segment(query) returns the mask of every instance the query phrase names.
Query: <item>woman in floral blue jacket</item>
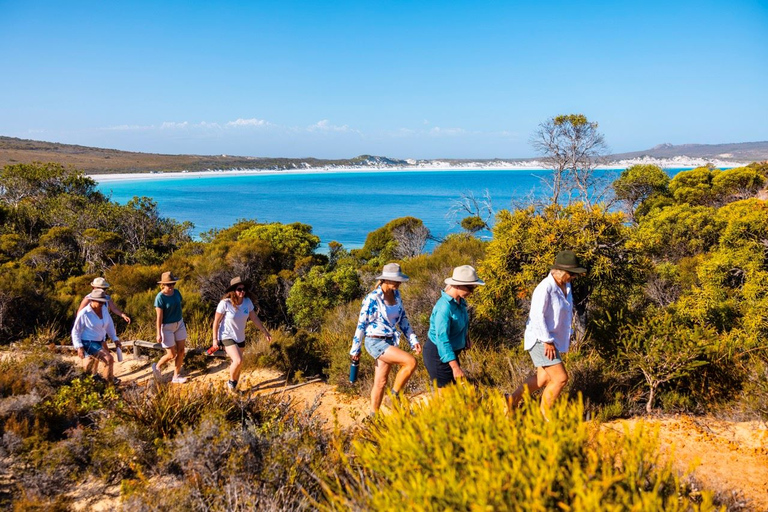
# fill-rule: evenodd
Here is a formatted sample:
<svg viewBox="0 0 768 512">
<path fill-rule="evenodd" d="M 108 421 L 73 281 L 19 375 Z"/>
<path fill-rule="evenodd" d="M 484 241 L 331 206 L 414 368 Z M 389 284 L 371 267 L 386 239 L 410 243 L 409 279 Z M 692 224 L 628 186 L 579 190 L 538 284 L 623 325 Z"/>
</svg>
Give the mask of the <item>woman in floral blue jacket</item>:
<svg viewBox="0 0 768 512">
<path fill-rule="evenodd" d="M 398 289 L 401 283 L 409 279 L 401 270 L 398 263 L 390 263 L 384 266 L 382 274 L 377 277 L 377 287 L 364 298 L 350 353 L 352 360 L 358 362 L 364 338 L 365 348 L 375 360 L 375 371 L 374 382 L 371 392 L 371 410 L 374 414 L 380 407 L 391 366 L 396 364 L 400 366 L 391 392 L 396 395 L 403 389 L 416 368 L 416 359 L 398 347 L 401 334 L 396 330 L 397 326 L 407 336 L 412 350 L 418 355 L 421 351 L 421 346 L 407 318 Z"/>
</svg>

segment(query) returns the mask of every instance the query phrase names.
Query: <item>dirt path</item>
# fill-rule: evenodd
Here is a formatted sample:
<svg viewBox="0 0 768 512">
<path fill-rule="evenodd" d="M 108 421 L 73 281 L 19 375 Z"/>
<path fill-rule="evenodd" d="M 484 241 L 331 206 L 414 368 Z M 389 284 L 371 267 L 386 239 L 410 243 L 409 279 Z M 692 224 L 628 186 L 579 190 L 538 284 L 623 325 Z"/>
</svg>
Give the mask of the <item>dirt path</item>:
<svg viewBox="0 0 768 512">
<path fill-rule="evenodd" d="M 697 464 L 692 476 L 704 486 L 717 492 L 725 499 L 729 500 L 734 508 L 742 510 L 768 511 L 768 430 L 765 424 L 756 421 L 748 422 L 730 422 L 707 417 L 682 416 L 643 420 L 649 425 L 658 426 L 662 449 L 673 452 L 675 468 L 681 473 L 689 471 L 692 464 Z M 604 424 L 606 428 L 615 428 L 621 431 L 623 421 L 627 421 L 633 427 L 640 419 L 630 419 Z"/>
</svg>

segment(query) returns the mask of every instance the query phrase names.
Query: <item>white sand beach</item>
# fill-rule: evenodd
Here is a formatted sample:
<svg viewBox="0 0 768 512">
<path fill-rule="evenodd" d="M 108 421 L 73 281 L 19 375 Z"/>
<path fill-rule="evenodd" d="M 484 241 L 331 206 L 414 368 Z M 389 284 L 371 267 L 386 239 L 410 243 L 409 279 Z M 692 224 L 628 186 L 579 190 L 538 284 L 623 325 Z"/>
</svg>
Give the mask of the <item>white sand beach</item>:
<svg viewBox="0 0 768 512">
<path fill-rule="evenodd" d="M 345 167 L 339 166 L 314 168 L 310 167 L 295 169 L 223 169 L 199 171 L 176 171 L 100 174 L 88 174 L 99 183 L 126 181 L 159 180 L 166 179 L 226 177 L 252 175 L 284 175 L 289 174 L 304 175 L 332 173 L 387 172 L 399 172 L 410 171 L 419 172 L 442 171 L 502 170 L 539 171 L 548 169 L 543 162 L 534 160 L 523 162 L 498 161 L 492 162 L 464 162 L 460 163 L 436 160 L 411 166 L 365 166 Z M 663 159 L 646 157 L 617 161 L 598 167 L 598 169 L 622 169 L 639 164 L 652 164 L 664 168 L 693 168 L 710 164 L 718 168 L 729 168 L 746 165 L 750 162 L 738 162 L 682 157 Z"/>
</svg>

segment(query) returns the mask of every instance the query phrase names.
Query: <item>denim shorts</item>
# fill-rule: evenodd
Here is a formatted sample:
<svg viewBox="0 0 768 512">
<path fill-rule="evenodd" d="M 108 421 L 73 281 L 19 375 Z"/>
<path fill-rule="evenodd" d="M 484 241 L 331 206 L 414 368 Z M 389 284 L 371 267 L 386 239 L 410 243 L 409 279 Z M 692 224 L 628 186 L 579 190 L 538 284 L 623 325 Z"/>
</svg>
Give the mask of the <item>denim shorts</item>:
<svg viewBox="0 0 768 512">
<path fill-rule="evenodd" d="M 83 347 L 85 353 L 90 356 L 95 356 L 102 348 L 102 342 L 93 340 L 81 340 Z"/>
<path fill-rule="evenodd" d="M 551 360 L 545 355 L 544 348 L 544 343 L 538 340 L 536 343 L 528 352 L 532 360 L 535 367 L 547 367 L 562 363 L 561 354 L 555 346 L 555 358 Z"/>
<path fill-rule="evenodd" d="M 374 359 L 378 359 L 389 347 L 394 346 L 394 337 L 387 338 L 383 338 L 365 337 L 365 347 L 367 351 Z"/>
</svg>

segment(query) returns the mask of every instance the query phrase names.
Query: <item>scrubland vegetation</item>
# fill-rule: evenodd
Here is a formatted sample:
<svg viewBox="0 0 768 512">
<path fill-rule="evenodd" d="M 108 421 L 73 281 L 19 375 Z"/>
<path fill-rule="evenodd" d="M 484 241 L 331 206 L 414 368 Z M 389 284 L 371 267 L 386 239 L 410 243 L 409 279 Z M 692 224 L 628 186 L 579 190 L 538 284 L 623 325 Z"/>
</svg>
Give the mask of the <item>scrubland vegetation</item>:
<svg viewBox="0 0 768 512">
<path fill-rule="evenodd" d="M 492 509 L 497 510 L 710 509 L 711 496 L 693 491 L 658 454 L 654 433 L 643 429 L 612 436 L 584 418 L 609 419 L 656 412 L 709 412 L 768 421 L 768 203 L 756 197 L 768 179 L 768 163 L 726 170 L 704 167 L 670 176 L 655 165 L 627 168 L 612 186 L 613 203 L 573 200 L 495 212 L 493 219 L 463 222 L 467 233 L 449 236 L 428 255 L 422 252 L 429 233 L 418 218 L 398 218 L 369 235 L 363 248 L 350 250 L 330 241 L 328 254 L 315 254 L 320 241 L 308 225 L 243 221 L 192 241 L 188 225 L 161 218 L 152 199 L 138 198 L 123 206 L 109 202 L 82 173 L 54 164 L 7 165 L 0 176 L 0 344 L 21 347 L 0 361 L 0 454 L 16 465 L 17 487 L 0 498 L 18 510 L 67 510 L 73 499 L 64 492 L 85 481 L 120 485 L 123 504 L 133 510 L 368 509 Z M 321 429 L 310 413 L 264 397 L 236 397 L 217 389 L 113 388 L 86 376 L 45 349 L 48 343 L 66 343 L 76 308 L 94 276 L 106 277 L 114 301 L 134 319 L 130 326 L 115 318 L 122 339 L 154 339 L 153 299 L 161 271 L 172 269 L 179 277 L 191 347 L 208 347 L 213 310 L 233 275 L 253 281 L 261 316 L 275 334 L 272 343 L 250 343 L 245 364 L 277 367 L 296 381 L 319 374 L 349 393 L 368 394 L 374 366 L 364 351 L 357 385 L 347 383 L 349 349 L 362 297 L 385 262 L 398 260 L 412 280 L 401 289 L 410 320 L 420 338 L 426 337 L 430 312 L 453 266 L 472 263 L 487 284 L 470 299 L 472 348 L 462 362 L 471 383 L 433 397 L 427 405 L 400 404 L 393 412 L 350 431 Z M 521 343 L 531 292 L 547 272 L 557 250 L 572 248 L 590 272 L 574 283 L 576 340 L 565 361 L 572 380 L 551 422 L 545 422 L 530 403 L 507 417 L 500 393 L 514 389 L 533 369 Z M 420 370 L 407 393 L 428 390 L 426 371 Z M 491 229 L 490 242 L 474 236 Z"/>
</svg>

